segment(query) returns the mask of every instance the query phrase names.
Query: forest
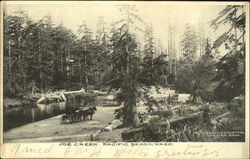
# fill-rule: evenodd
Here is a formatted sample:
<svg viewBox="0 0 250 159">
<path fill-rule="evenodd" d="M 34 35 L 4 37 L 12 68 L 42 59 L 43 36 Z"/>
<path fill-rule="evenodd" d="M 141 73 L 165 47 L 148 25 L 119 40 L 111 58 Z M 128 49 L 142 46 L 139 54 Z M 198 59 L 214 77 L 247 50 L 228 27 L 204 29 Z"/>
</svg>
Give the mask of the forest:
<svg viewBox="0 0 250 159">
<path fill-rule="evenodd" d="M 246 24 L 245 19 L 246 15 L 244 6 L 238 5 L 228 5 L 209 23 L 210 27 L 216 30 L 227 25 L 227 29 L 215 40 L 205 36 L 202 28 L 198 29 L 187 23 L 184 27 L 184 31 L 179 44 L 175 39 L 175 26 L 170 23 L 168 29 L 168 41 L 156 42 L 153 25 L 145 22 L 137 13 L 136 6 L 125 5 L 118 7 L 123 17 L 114 23 L 108 25 L 104 17 L 98 16 L 97 31 L 93 32 L 91 28 L 83 21 L 76 34 L 70 29 L 63 26 L 63 24 L 56 25 L 48 14 L 38 21 L 34 21 L 25 10 L 19 10 L 10 16 L 4 12 L 3 23 L 4 27 L 3 82 L 4 98 L 17 99 L 29 98 L 37 93 L 53 92 L 59 90 L 65 90 L 69 91 L 83 89 L 87 91 L 96 90 L 101 90 L 109 93 L 114 90 L 118 92 L 115 100 L 124 105 L 123 125 L 137 127 L 139 120 L 135 114 L 139 99 L 146 98 L 148 106 L 157 105 L 157 102 L 149 98 L 146 94 L 150 93 L 148 87 L 153 86 L 173 89 L 177 92 L 191 94 L 190 103 L 216 103 L 220 102 L 227 103 L 236 97 L 245 95 L 245 33 Z M 168 46 L 164 49 L 158 44 L 164 43 Z M 227 52 L 221 55 L 220 48 Z M 143 34 L 142 38 L 138 37 Z"/>
</svg>

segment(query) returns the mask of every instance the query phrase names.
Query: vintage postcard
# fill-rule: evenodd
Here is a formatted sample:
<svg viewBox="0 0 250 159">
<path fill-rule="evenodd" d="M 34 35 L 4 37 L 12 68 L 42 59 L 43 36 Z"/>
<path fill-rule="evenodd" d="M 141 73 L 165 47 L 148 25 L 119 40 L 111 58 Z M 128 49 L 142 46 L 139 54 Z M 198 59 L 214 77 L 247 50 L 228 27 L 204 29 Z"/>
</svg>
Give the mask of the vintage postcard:
<svg viewBox="0 0 250 159">
<path fill-rule="evenodd" d="M 249 2 L 200 2 L 144 1 L 21 1 L 3 1 L 1 5 L 1 116 L 1 158 L 8 158 L 249 158 Z"/>
</svg>

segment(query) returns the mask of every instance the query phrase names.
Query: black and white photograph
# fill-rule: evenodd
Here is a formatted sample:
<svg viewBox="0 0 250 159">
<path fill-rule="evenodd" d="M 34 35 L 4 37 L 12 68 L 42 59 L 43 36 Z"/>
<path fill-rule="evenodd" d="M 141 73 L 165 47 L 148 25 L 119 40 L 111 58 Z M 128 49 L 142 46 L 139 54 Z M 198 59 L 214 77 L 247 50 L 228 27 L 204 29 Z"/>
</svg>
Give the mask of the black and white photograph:
<svg viewBox="0 0 250 159">
<path fill-rule="evenodd" d="M 2 5 L 3 9 L 2 26 L 2 77 L 3 83 L 2 87 L 3 143 L 63 143 L 86 142 L 90 143 L 121 142 L 129 143 L 136 142 L 144 143 L 155 142 L 167 143 L 184 142 L 246 142 L 246 120 L 248 105 L 246 99 L 249 90 L 246 90 L 246 72 L 249 64 L 246 59 L 246 44 L 249 48 L 247 16 L 249 18 L 248 2 L 229 4 L 223 2 L 219 3 L 177 2 L 146 2 L 130 3 L 123 1 L 114 3 L 108 2 L 89 2 L 85 4 L 46 2 L 39 4 L 27 2 L 23 3 L 10 3 L 6 2 Z"/>
</svg>

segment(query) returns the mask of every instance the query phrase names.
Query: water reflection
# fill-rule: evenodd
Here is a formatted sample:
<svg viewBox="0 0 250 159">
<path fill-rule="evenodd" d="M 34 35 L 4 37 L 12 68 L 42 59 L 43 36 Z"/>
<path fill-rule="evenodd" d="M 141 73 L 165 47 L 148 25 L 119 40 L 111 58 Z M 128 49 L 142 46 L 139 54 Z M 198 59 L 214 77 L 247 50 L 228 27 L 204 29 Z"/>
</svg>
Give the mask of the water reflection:
<svg viewBox="0 0 250 159">
<path fill-rule="evenodd" d="M 66 112 L 76 108 L 72 105 L 70 106 L 69 104 L 67 107 L 65 102 L 60 102 L 62 103 L 41 104 L 37 104 L 36 106 L 23 106 L 8 108 L 4 108 L 4 131 L 23 125 L 34 122 L 52 117 Z"/>
</svg>

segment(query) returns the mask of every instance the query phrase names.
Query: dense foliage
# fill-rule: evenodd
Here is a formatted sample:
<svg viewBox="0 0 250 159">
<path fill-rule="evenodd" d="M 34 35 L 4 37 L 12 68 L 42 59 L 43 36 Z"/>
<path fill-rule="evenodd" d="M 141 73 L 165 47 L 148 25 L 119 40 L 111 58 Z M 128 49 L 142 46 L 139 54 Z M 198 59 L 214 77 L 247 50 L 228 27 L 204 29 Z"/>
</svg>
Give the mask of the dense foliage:
<svg viewBox="0 0 250 159">
<path fill-rule="evenodd" d="M 210 22 L 211 25 L 215 30 L 226 25 L 228 29 L 214 41 L 212 46 L 209 39 L 204 39 L 206 45 L 204 46 L 205 54 L 198 58 L 197 53 L 198 44 L 196 40 L 200 38 L 193 28 L 187 25 L 181 42 L 183 57 L 179 62 L 178 79 L 176 83 L 176 87 L 179 91 L 193 94 L 197 94 L 205 101 L 217 100 L 221 101 L 225 100 L 228 101 L 232 99 L 236 96 L 243 95 L 245 92 L 245 21 L 245 10 L 243 6 L 231 6 L 229 5 L 219 13 L 219 16 Z M 218 54 L 224 55 L 218 59 Z M 225 48 L 222 48 L 224 44 Z"/>
<path fill-rule="evenodd" d="M 62 25 L 56 26 L 52 21 L 50 16 L 44 16 L 40 21 L 34 21 L 23 11 L 19 11 L 12 15 L 4 15 L 4 92 L 4 97 L 23 97 L 38 92 L 42 92 L 59 89 L 78 89 L 82 88 L 89 89 L 93 88 L 98 89 L 103 88 L 109 92 L 114 88 L 118 90 L 117 100 L 124 105 L 123 122 L 124 126 L 136 126 L 139 121 L 136 110 L 136 106 L 139 99 L 143 96 L 147 98 L 149 93 L 145 86 L 158 85 L 165 86 L 169 86 L 169 83 L 174 84 L 176 90 L 180 92 L 192 94 L 192 102 L 197 102 L 196 98 L 201 97 L 202 101 L 224 100 L 229 100 L 238 95 L 244 94 L 245 60 L 245 12 L 243 6 L 227 6 L 211 24 L 216 29 L 223 24 L 229 25 L 229 30 L 220 36 L 213 44 L 209 38 L 201 37 L 202 34 L 197 32 L 191 25 L 187 24 L 180 44 L 180 59 L 176 57 L 177 52 L 174 40 L 174 35 L 172 31 L 171 36 L 171 45 L 166 52 L 156 48 L 153 26 L 146 24 L 145 30 L 141 29 L 141 26 L 145 26 L 145 22 L 136 14 L 135 6 L 126 5 L 119 8 L 122 15 L 121 19 L 113 24 L 111 29 L 108 29 L 103 17 L 99 17 L 97 32 L 94 34 L 84 21 L 79 27 L 77 35 Z M 215 52 L 218 53 L 223 43 L 228 52 L 219 60 L 215 58 Z M 138 34 L 143 34 L 143 48 L 141 43 L 138 39 Z M 199 41 L 206 42 L 201 44 Z"/>
<path fill-rule="evenodd" d="M 245 35 L 245 17 L 246 19 L 245 8 L 242 6 L 236 6 L 238 5 L 232 6 L 230 5 L 220 12 L 218 17 L 211 21 L 211 25 L 216 29 L 222 25 L 225 24 L 229 25 L 229 29 L 218 38 L 214 43 L 213 49 L 219 49 L 224 43 L 227 52 L 219 61 L 216 65 L 217 69 L 217 75 L 214 80 L 219 82 L 219 84 L 215 90 L 215 94 L 222 100 L 229 100 L 236 96 L 238 96 L 245 93 L 245 39 L 244 41 Z"/>
<path fill-rule="evenodd" d="M 42 92 L 57 89 L 78 89 L 82 87 L 87 88 L 87 84 L 96 84 L 99 80 L 99 75 L 96 74 L 106 68 L 107 62 L 103 61 L 105 51 L 103 44 L 93 40 L 91 36 L 91 33 L 85 24 L 81 25 L 79 29 L 80 36 L 78 37 L 70 30 L 61 25 L 55 26 L 52 21 L 50 16 L 46 16 L 37 22 L 32 21 L 24 11 L 19 11 L 12 15 L 5 15 L 4 18 L 4 81 L 4 95 L 13 97 L 20 96 L 36 92 Z"/>
</svg>

